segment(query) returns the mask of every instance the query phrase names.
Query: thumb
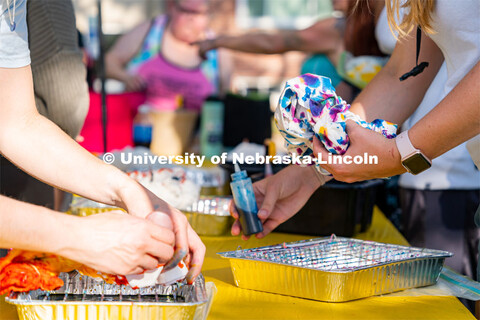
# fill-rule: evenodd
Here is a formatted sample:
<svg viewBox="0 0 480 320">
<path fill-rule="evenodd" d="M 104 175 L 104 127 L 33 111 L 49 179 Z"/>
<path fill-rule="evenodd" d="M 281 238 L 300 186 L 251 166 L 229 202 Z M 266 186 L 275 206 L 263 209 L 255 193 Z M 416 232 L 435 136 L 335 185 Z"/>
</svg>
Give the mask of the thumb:
<svg viewBox="0 0 480 320">
<path fill-rule="evenodd" d="M 369 130 L 364 128 L 353 120 L 348 119 L 346 122 L 346 131 L 348 135 L 351 142 L 355 140 L 358 134 L 364 129 L 365 130 Z"/>
<path fill-rule="evenodd" d="M 171 218 L 165 213 L 157 211 L 154 211 L 147 216 L 146 219 L 153 222 L 155 224 L 164 228 L 168 229 L 173 230 L 173 224 Z"/>
</svg>

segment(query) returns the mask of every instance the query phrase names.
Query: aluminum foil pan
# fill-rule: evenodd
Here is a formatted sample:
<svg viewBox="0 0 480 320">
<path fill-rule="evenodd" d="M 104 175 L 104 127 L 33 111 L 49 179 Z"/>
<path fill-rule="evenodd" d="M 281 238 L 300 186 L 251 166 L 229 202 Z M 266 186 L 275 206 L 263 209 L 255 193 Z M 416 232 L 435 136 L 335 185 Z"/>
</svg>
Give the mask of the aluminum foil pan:
<svg viewBox="0 0 480 320">
<path fill-rule="evenodd" d="M 29 293 L 13 294 L 6 298 L 6 302 L 16 305 L 20 320 L 135 320 L 162 319 L 185 320 L 192 319 L 197 320 L 206 319 L 216 290 L 213 283 L 206 284 L 202 275 L 198 277 L 193 285 L 177 284 L 166 286 L 159 285 L 135 290 L 128 286 L 110 285 L 92 278 L 79 275 L 77 272 L 59 275 L 64 281 L 64 286 L 57 290 L 48 292 L 37 290 Z"/>
<path fill-rule="evenodd" d="M 233 219 L 230 215 L 229 210 L 229 204 L 232 198 L 230 197 L 201 197 L 198 202 L 195 203 L 183 211 L 192 227 L 199 235 L 208 236 L 219 236 L 229 234 L 229 232 L 233 223 Z"/>
<path fill-rule="evenodd" d="M 403 290 L 409 288 L 425 286 L 435 284 L 442 269 L 445 258 L 452 256 L 451 252 L 394 245 L 333 236 L 329 238 L 321 238 L 257 248 L 219 253 L 223 258 L 229 258 L 236 285 L 243 288 L 287 295 L 323 301 L 336 302 L 346 301 Z"/>
</svg>

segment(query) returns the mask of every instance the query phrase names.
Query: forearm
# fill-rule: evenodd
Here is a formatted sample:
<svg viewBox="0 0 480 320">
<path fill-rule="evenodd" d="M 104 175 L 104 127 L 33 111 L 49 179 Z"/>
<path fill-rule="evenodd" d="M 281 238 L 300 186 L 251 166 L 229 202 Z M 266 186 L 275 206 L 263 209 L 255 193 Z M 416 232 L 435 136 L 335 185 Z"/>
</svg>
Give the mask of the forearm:
<svg viewBox="0 0 480 320">
<path fill-rule="evenodd" d="M 250 53 L 269 54 L 274 54 L 283 53 L 290 50 L 293 50 L 284 39 L 289 32 L 283 31 L 285 32 L 271 33 L 260 33 L 248 34 L 237 36 L 221 36 L 215 39 L 208 40 L 212 49 L 219 48 L 224 48 L 232 50 Z"/>
<path fill-rule="evenodd" d="M 71 246 L 73 241 L 78 241 L 77 236 L 78 225 L 76 224 L 80 218 L 56 212 L 43 207 L 33 205 L 18 201 L 2 196 L 0 196 L 0 248 L 13 248 L 43 252 L 49 252 L 59 254 L 67 250 L 65 249 Z"/>
<path fill-rule="evenodd" d="M 480 65 L 478 62 L 472 69 L 448 95 L 430 112 L 409 130 L 409 137 L 413 145 L 420 150 L 428 157 L 433 159 L 480 133 L 480 92 L 478 89 L 478 84 L 480 80 Z"/>
<path fill-rule="evenodd" d="M 34 102 L 30 68 L 19 70 L 2 70 L 2 77 L 0 88 L 0 94 L 3 100 L 0 106 L 0 149 L 3 154 L 23 170 L 42 181 L 61 189 L 104 203 L 121 207 L 137 215 L 151 213 L 151 205 L 147 197 L 139 185 L 115 167 L 105 164 L 81 147 L 58 127 L 46 118 L 37 113 Z M 127 199 L 136 199 L 135 203 L 123 203 Z"/>
<path fill-rule="evenodd" d="M 354 101 L 351 106 L 351 111 L 357 114 L 365 120 L 369 122 L 379 118 L 401 125 L 416 109 L 421 102 L 426 91 L 429 83 L 425 84 L 420 74 L 415 78 L 400 82 L 399 79 L 400 75 L 388 65 L 380 71 Z"/>
<path fill-rule="evenodd" d="M 110 53 L 108 53 L 105 58 L 106 75 L 109 79 L 110 78 L 125 82 L 124 81 L 130 76 L 128 72 L 126 70 L 124 65 L 114 54 Z"/>
<path fill-rule="evenodd" d="M 438 72 L 444 60 L 441 52 L 434 42 L 430 38 L 424 34 L 422 37 L 422 43 L 419 61 L 428 61 L 429 65 L 423 72 L 416 76 L 403 81 L 398 80 L 402 75 L 410 70 L 416 63 L 414 54 L 416 46 L 415 37 L 411 35 L 399 40 L 391 57 L 385 66 L 373 79 L 354 101 L 351 110 L 359 115 L 367 121 L 371 121 L 378 118 L 384 119 L 401 125 L 416 109 L 421 102 L 427 90 Z"/>
</svg>

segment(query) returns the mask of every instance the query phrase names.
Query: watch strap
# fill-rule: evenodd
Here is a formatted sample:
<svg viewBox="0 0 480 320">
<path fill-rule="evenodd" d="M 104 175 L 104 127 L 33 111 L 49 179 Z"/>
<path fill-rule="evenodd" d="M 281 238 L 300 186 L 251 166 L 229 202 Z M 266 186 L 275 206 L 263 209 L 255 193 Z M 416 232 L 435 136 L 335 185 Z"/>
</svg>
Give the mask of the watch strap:
<svg viewBox="0 0 480 320">
<path fill-rule="evenodd" d="M 407 158 L 415 153 L 419 150 L 414 147 L 411 142 L 408 135 L 408 130 L 406 130 L 398 135 L 395 140 L 398 149 L 402 159 L 403 161 L 406 157 Z"/>
</svg>

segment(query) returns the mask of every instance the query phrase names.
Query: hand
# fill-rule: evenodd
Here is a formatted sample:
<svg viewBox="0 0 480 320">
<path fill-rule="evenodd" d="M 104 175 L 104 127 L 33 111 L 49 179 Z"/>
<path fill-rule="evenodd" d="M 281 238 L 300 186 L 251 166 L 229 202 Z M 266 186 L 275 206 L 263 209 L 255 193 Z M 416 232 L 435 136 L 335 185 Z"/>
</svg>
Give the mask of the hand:
<svg viewBox="0 0 480 320">
<path fill-rule="evenodd" d="M 173 256 L 165 266 L 165 270 L 175 267 L 180 261 L 184 259 L 186 264 L 189 268 L 189 272 L 186 278 L 189 284 L 193 283 L 196 277 L 200 274 L 204 259 L 206 248 L 202 241 L 189 224 L 185 215 L 178 210 L 170 206 L 165 202 L 157 197 L 152 193 L 148 191 L 151 200 L 155 210 L 163 212 L 167 214 L 173 223 L 173 230 L 175 234 L 175 250 Z"/>
<path fill-rule="evenodd" d="M 295 165 L 291 165 L 274 175 L 253 184 L 254 191 L 259 209 L 258 215 L 263 224 L 263 232 L 256 234 L 256 238 L 261 238 L 267 235 L 279 225 L 287 220 L 299 211 L 308 200 L 316 189 L 326 182 L 320 180 L 314 171 L 314 167 L 303 167 Z M 231 231 L 232 235 L 239 235 L 241 231 L 241 227 L 238 218 L 238 214 L 232 204 L 230 210 L 232 215 L 236 220 L 233 225 Z M 248 236 L 242 235 L 242 239 L 247 240 Z"/>
<path fill-rule="evenodd" d="M 83 218 L 79 218 L 78 224 L 75 226 L 80 234 L 79 238 L 74 240 L 74 248 L 70 248 L 59 254 L 71 259 L 82 263 L 99 271 L 111 274 L 138 274 L 145 270 L 154 269 L 160 263 L 164 263 L 170 260 L 173 255 L 174 234 L 171 229 L 159 226 L 144 219 L 132 216 L 119 211 L 112 211 Z M 153 214 L 149 219 L 158 219 L 157 214 Z M 166 220 L 162 218 L 162 224 L 167 225 Z"/>
<path fill-rule="evenodd" d="M 395 139 L 387 139 L 379 133 L 373 131 L 362 127 L 353 121 L 347 119 L 346 128 L 350 141 L 350 145 L 343 157 L 348 156 L 353 157 L 358 155 L 362 157 L 367 153 L 367 158 L 370 156 L 378 156 L 378 164 L 357 164 L 353 163 L 349 164 L 344 163 L 340 164 L 320 164 L 322 168 L 331 173 L 336 180 L 349 183 L 376 178 L 384 178 L 400 174 L 406 172 L 401 163 L 401 158 L 395 143 Z M 314 154 L 318 154 L 324 162 L 328 157 L 329 153 L 318 139 L 314 137 Z"/>
<path fill-rule="evenodd" d="M 127 176 L 122 174 L 122 176 L 112 176 L 111 183 L 116 185 L 116 198 L 118 198 L 116 205 L 126 210 L 132 215 L 142 218 L 148 217 L 147 215 L 153 211 L 161 212 L 168 215 L 173 225 L 173 231 L 175 235 L 175 250 L 173 256 L 163 268 L 167 270 L 176 266 L 184 258 L 189 270 L 187 277 L 187 282 L 192 283 L 200 272 L 203 262 L 206 249 L 199 237 L 194 231 L 189 224 L 186 217 L 183 213 L 169 205 L 147 189 L 131 179 Z M 157 222 L 156 218 L 151 221 Z"/>
<path fill-rule="evenodd" d="M 195 45 L 198 46 L 199 52 L 199 56 L 204 60 L 208 59 L 206 55 L 208 51 L 218 48 L 217 47 L 215 44 L 215 39 L 208 39 L 206 40 L 198 41 L 191 44 L 191 45 Z"/>
<path fill-rule="evenodd" d="M 146 88 L 146 84 L 144 80 L 140 77 L 136 75 L 129 75 L 125 78 L 124 82 L 125 86 L 125 91 L 131 92 L 132 91 L 142 91 Z"/>
</svg>

